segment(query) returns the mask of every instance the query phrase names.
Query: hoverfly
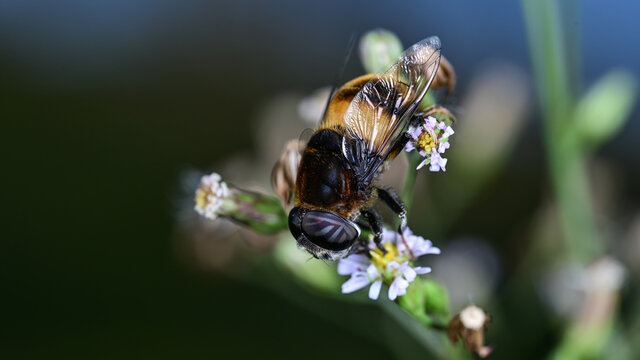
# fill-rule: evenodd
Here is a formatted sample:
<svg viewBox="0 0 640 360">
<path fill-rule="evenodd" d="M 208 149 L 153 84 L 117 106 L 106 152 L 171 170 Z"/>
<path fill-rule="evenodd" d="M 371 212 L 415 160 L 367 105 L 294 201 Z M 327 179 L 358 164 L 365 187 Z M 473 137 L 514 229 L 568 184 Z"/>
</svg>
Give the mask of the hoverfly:
<svg viewBox="0 0 640 360">
<path fill-rule="evenodd" d="M 376 187 L 376 179 L 385 167 L 385 163 L 394 159 L 410 139 L 409 127 L 421 121 L 424 114 L 416 112 L 438 71 L 440 60 L 440 39 L 434 36 L 416 43 L 405 51 L 384 75 L 365 75 L 352 80 L 341 87 L 330 100 L 323 118 L 304 149 L 298 170 L 295 186 L 295 206 L 289 213 L 289 227 L 299 246 L 304 248 L 315 257 L 324 260 L 336 260 L 346 256 L 354 249 L 361 232 L 357 221 L 364 219 L 372 231 L 376 245 L 381 248 L 383 225 L 379 215 L 372 207 L 374 201 L 379 198 L 401 219 L 400 232 L 406 227 L 406 208 L 394 190 Z"/>
</svg>

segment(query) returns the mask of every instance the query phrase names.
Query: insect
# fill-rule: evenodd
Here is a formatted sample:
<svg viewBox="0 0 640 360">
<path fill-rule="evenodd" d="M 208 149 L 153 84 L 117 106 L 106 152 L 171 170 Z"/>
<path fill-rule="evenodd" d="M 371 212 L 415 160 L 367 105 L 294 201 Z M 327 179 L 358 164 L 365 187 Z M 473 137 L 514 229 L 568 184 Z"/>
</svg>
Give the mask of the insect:
<svg viewBox="0 0 640 360">
<path fill-rule="evenodd" d="M 289 213 L 289 227 L 299 246 L 304 248 L 315 257 L 324 260 L 336 260 L 346 256 L 354 249 L 361 232 L 359 223 L 371 229 L 376 245 L 381 248 L 383 226 L 381 216 L 371 207 L 376 199 L 383 201 L 401 219 L 400 234 L 406 226 L 406 208 L 393 189 L 376 187 L 376 178 L 384 171 L 385 163 L 394 159 L 410 139 L 409 128 L 423 119 L 424 113 L 416 112 L 438 70 L 440 61 L 440 39 L 434 36 L 423 40 L 408 48 L 384 75 L 365 75 L 350 81 L 341 87 L 330 100 L 323 118 L 304 149 L 298 170 L 295 186 L 295 206 Z"/>
</svg>

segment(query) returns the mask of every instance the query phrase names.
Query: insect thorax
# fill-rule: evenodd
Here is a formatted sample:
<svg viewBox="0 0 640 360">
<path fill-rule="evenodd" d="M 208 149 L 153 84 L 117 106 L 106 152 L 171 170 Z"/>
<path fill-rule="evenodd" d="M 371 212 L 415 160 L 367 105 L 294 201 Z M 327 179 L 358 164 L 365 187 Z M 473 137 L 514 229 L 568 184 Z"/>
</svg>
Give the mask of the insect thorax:
<svg viewBox="0 0 640 360">
<path fill-rule="evenodd" d="M 302 157 L 296 183 L 296 197 L 299 205 L 333 211 L 341 214 L 346 217 L 351 217 L 354 210 L 360 207 L 362 203 L 366 202 L 370 195 L 370 190 L 359 186 L 357 176 L 347 162 L 342 152 L 342 145 L 343 137 L 338 131 L 331 129 L 323 129 L 314 134 L 307 145 Z"/>
</svg>

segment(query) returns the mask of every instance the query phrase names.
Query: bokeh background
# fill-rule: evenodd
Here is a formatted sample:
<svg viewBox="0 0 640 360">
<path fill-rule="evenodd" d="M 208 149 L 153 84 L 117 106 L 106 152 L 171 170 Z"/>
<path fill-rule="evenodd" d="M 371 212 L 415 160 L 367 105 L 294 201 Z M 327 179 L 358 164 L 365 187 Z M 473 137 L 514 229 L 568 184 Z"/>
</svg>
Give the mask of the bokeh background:
<svg viewBox="0 0 640 360">
<path fill-rule="evenodd" d="M 189 358 L 359 358 L 384 359 L 403 355 L 377 339 L 396 326 L 377 307 L 325 300 L 306 295 L 294 300 L 271 287 L 199 262 L 177 234 L 184 205 L 184 184 L 191 170 L 224 172 L 236 181 L 257 186 L 268 184 L 270 168 L 282 146 L 267 130 L 279 125 L 277 132 L 299 134 L 309 123 L 281 127 L 280 117 L 296 118 L 298 101 L 317 89 L 332 84 L 340 68 L 350 36 L 381 27 L 395 32 L 406 46 L 434 33 L 442 39 L 443 53 L 455 67 L 459 80 L 455 95 L 447 100 L 453 111 L 462 114 L 458 129 L 464 129 L 474 89 L 506 73 L 509 83 L 521 90 L 516 115 L 521 119 L 500 168 L 446 225 L 433 231 L 412 219 L 413 226 L 446 250 L 460 255 L 455 265 L 477 257 L 486 277 L 468 279 L 471 289 L 458 295 L 498 312 L 488 342 L 496 348 L 495 358 L 541 358 L 558 343 L 562 329 L 559 313 L 545 299 L 545 268 L 526 256 L 538 220 L 552 200 L 543 145 L 539 106 L 533 90 L 531 66 L 521 3 L 508 0 L 486 2 L 456 1 L 331 1 L 313 2 L 291 1 L 22 1 L 0 0 L 0 146 L 3 154 L 2 225 L 0 248 L 0 357 L 5 358 Z M 619 254 L 628 271 L 621 302 L 622 328 L 632 328 L 636 309 L 640 230 L 640 158 L 637 146 L 640 133 L 640 115 L 636 108 L 619 134 L 593 154 L 592 180 L 603 184 L 598 209 L 611 254 Z M 640 43 L 632 39 L 640 32 L 637 16 L 640 5 L 629 1 L 568 1 L 580 11 L 565 16 L 566 28 L 581 42 L 569 44 L 577 94 L 609 70 L 620 67 L 640 76 Z M 464 283 L 465 275 L 443 261 L 433 269 L 444 281 Z M 356 55 L 346 67 L 344 81 L 363 72 Z M 416 339 L 401 338 L 397 346 L 420 352 Z M 365 331 L 353 331 L 352 321 L 374 324 Z M 628 344 L 633 334 L 625 330 L 617 341 Z M 313 307 L 333 315 L 325 316 L 308 308 Z M 510 106 L 496 98 L 494 105 Z"/>
</svg>

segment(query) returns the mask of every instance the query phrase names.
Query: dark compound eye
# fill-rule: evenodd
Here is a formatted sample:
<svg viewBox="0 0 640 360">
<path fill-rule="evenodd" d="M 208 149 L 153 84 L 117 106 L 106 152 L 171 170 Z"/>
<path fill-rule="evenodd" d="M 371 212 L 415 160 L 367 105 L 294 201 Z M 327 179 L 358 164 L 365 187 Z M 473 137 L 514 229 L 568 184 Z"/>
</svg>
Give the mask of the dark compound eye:
<svg viewBox="0 0 640 360">
<path fill-rule="evenodd" d="M 304 211 L 301 211 L 301 209 L 297 207 L 295 207 L 290 211 L 289 218 L 289 227 L 292 234 L 294 238 L 298 238 L 302 232 L 301 227 L 301 218 L 304 214 Z"/>
<path fill-rule="evenodd" d="M 332 250 L 342 250 L 347 248 L 360 236 L 360 230 L 358 226 L 352 222 L 336 214 L 322 211 L 309 211 L 304 215 L 301 225 L 302 230 L 309 240 L 315 244 L 325 249 Z"/>
</svg>

